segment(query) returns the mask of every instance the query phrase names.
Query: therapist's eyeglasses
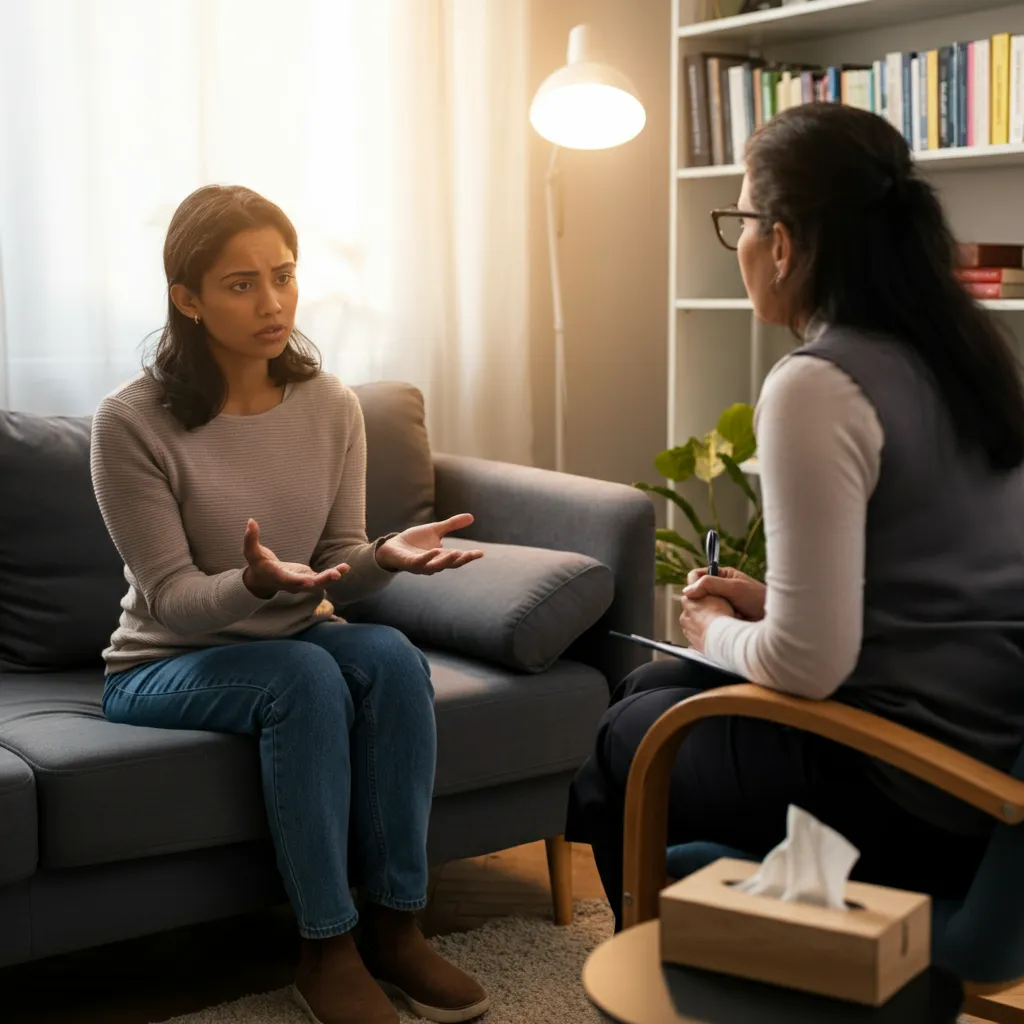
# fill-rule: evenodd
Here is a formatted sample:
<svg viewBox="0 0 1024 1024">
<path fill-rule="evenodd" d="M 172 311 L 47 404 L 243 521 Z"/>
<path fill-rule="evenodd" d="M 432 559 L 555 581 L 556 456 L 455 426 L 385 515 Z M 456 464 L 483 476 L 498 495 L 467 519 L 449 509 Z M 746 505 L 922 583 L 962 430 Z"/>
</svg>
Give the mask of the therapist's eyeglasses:
<svg viewBox="0 0 1024 1024">
<path fill-rule="evenodd" d="M 722 245 L 732 251 L 736 251 L 747 220 L 764 220 L 764 215 L 731 207 L 712 210 L 711 215 L 718 237 Z"/>
</svg>

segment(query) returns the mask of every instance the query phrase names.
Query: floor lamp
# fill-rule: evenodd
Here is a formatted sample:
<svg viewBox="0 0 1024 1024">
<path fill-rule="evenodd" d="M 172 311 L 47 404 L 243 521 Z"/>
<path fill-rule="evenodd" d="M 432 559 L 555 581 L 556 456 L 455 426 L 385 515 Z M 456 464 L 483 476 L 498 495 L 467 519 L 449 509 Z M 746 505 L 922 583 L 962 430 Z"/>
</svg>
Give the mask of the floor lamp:
<svg viewBox="0 0 1024 1024">
<path fill-rule="evenodd" d="M 557 471 L 564 471 L 567 398 L 564 338 L 564 324 L 558 256 L 558 237 L 555 190 L 560 148 L 595 150 L 618 146 L 634 138 L 644 127 L 646 114 L 633 85 L 624 74 L 591 56 L 591 34 L 589 25 L 578 25 L 570 31 L 566 64 L 547 77 L 535 94 L 529 114 L 531 124 L 538 134 L 554 144 L 545 180 L 546 214 L 553 303 L 555 343 L 555 461 Z"/>
</svg>

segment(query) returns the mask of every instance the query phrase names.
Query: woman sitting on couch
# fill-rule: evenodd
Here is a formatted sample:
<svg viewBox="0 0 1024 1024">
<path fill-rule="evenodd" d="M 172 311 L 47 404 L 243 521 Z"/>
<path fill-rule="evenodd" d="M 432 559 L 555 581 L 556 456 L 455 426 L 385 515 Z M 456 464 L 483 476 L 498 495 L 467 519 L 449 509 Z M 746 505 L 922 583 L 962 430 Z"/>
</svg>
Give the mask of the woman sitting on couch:
<svg viewBox="0 0 1024 1024">
<path fill-rule="evenodd" d="M 482 553 L 442 548 L 443 536 L 472 522 L 468 514 L 370 542 L 365 533 L 365 436 L 361 410 L 355 394 L 320 368 L 315 351 L 295 329 L 297 232 L 281 209 L 246 188 L 209 186 L 187 197 L 172 217 L 163 254 L 169 293 L 168 317 L 152 366 L 102 401 L 92 425 L 92 474 L 104 521 L 123 559 L 129 587 L 120 622 L 104 655 L 108 668 L 102 708 L 111 721 L 156 727 L 221 731 L 258 737 L 267 816 L 281 874 L 304 940 L 293 996 L 318 1024 L 380 1024 L 399 1020 L 381 984 L 429 1020 L 466 1021 L 486 1011 L 489 998 L 476 981 L 441 958 L 420 934 L 413 912 L 425 905 L 428 872 L 426 842 L 435 766 L 433 691 L 426 660 L 401 633 L 384 626 L 345 624 L 320 608 L 325 589 L 344 604 L 386 586 L 395 571 L 430 574 L 464 565 Z M 349 887 L 357 883 L 367 896 L 359 950 L 351 935 L 358 918 Z"/>
<path fill-rule="evenodd" d="M 714 213 L 721 241 L 738 252 L 740 272 L 759 319 L 794 329 L 804 345 L 777 365 L 764 385 L 756 415 L 768 562 L 767 587 L 729 569 L 717 578 L 694 572 L 682 600 L 681 627 L 693 647 L 756 684 L 813 700 L 834 699 L 890 719 L 1008 772 L 1024 741 L 1024 404 L 1017 360 L 988 314 L 970 298 L 955 276 L 954 245 L 934 190 L 915 173 L 906 140 L 882 118 L 854 108 L 814 103 L 786 111 L 765 124 L 749 143 L 739 206 Z M 982 857 L 991 823 L 980 813 L 914 778 L 822 738 L 762 720 L 719 718 L 699 722 L 684 741 L 673 776 L 669 810 L 669 842 L 713 841 L 761 858 L 785 836 L 787 805 L 795 803 L 845 835 L 861 852 L 853 878 L 962 899 Z M 595 752 L 574 781 L 567 838 L 592 842 L 606 891 L 618 916 L 621 912 L 623 805 L 631 759 L 647 730 L 667 708 L 701 690 L 736 680 L 695 663 L 668 661 L 649 664 L 622 682 L 600 727 Z"/>
</svg>

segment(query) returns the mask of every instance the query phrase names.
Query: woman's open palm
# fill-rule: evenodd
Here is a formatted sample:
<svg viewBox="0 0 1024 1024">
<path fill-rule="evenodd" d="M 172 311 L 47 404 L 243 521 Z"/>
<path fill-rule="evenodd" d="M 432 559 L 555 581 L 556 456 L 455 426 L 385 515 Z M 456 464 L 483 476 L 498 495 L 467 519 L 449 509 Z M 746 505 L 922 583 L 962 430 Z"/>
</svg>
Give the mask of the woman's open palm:
<svg viewBox="0 0 1024 1024">
<path fill-rule="evenodd" d="M 294 593 L 321 590 L 349 571 L 349 566 L 344 563 L 318 573 L 307 565 L 280 561 L 272 550 L 261 544 L 258 524 L 252 519 L 248 519 L 243 544 L 243 552 L 248 564 L 243 576 L 244 583 L 254 595 L 267 599 L 279 591 Z"/>
<path fill-rule="evenodd" d="M 385 542 L 377 551 L 377 562 L 385 569 L 423 575 L 431 575 L 446 569 L 457 568 L 484 556 L 481 550 L 463 550 L 447 549 L 443 547 L 443 539 L 449 533 L 466 528 L 474 522 L 472 514 L 464 513 L 443 521 L 411 527 Z"/>
</svg>

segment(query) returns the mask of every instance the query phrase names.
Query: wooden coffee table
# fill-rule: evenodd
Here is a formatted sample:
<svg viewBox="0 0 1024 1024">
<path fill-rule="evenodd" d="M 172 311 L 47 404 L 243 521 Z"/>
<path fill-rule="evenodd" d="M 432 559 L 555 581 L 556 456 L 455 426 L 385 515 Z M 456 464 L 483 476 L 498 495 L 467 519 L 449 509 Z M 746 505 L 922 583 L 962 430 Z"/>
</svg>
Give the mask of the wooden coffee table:
<svg viewBox="0 0 1024 1024">
<path fill-rule="evenodd" d="M 926 971 L 879 1008 L 871 1008 L 696 969 L 663 964 L 659 958 L 660 922 L 650 921 L 626 930 L 604 943 L 590 955 L 583 970 L 583 983 L 588 996 L 610 1019 L 625 1024 L 824 1024 L 955 1024 L 963 1003 L 963 988 L 953 976 L 936 968 Z"/>
</svg>

